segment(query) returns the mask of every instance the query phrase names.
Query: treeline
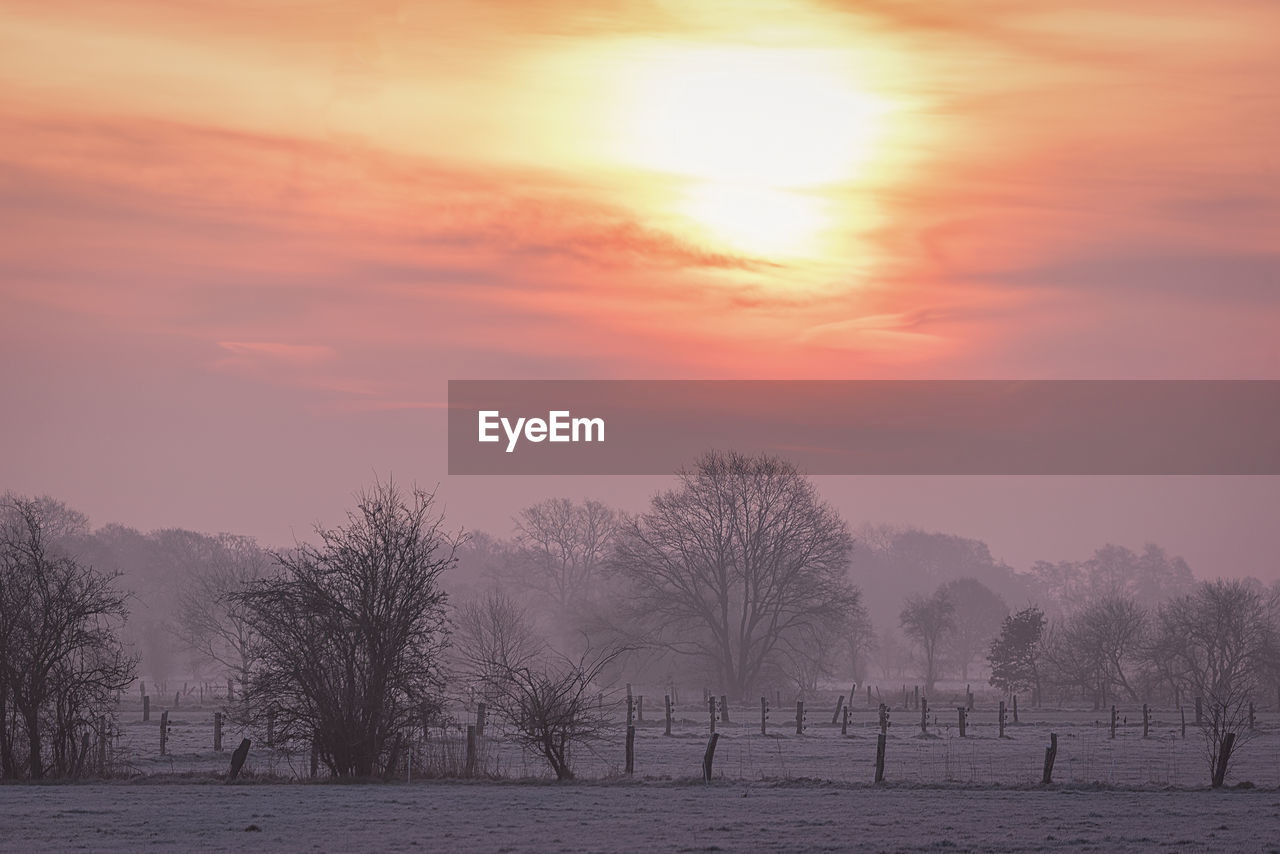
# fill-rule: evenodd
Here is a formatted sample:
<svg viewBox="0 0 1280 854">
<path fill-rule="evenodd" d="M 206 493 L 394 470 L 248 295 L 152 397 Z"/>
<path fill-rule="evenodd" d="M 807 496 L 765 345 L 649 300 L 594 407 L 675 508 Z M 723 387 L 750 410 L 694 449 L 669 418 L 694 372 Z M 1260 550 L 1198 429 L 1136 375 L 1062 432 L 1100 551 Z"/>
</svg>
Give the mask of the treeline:
<svg viewBox="0 0 1280 854">
<path fill-rule="evenodd" d="M 562 778 L 570 775 L 571 744 L 601 730 L 599 695 L 617 680 L 657 685 L 700 684 L 737 699 L 778 691 L 804 694 L 831 680 L 864 682 L 876 667 L 884 678 L 921 677 L 928 695 L 942 678 L 987 678 L 1002 691 L 1102 707 L 1115 699 L 1206 698 L 1214 708 L 1232 708 L 1276 682 L 1276 633 L 1280 583 L 1268 590 L 1256 581 L 1196 583 L 1186 563 L 1153 545 L 1138 553 L 1108 545 L 1080 563 L 1040 563 L 1021 573 L 996 560 L 980 541 L 910 529 L 864 527 L 855 532 L 792 465 L 778 458 L 713 452 L 700 459 L 636 515 L 593 501 L 543 500 L 518 512 L 509 537 L 449 530 L 429 494 L 381 483 L 363 494 L 345 522 L 287 550 L 267 550 L 249 538 L 168 530 L 144 534 L 115 524 L 92 532 L 83 516 L 52 500 L 6 496 L 0 506 L 0 772 L 7 777 L 73 776 L 84 765 L 88 733 L 112 717 L 115 699 L 138 676 L 228 679 L 236 720 L 248 727 L 265 726 L 336 776 L 371 776 L 392 768 L 430 727 L 446 719 L 451 698 L 482 696 Z"/>
</svg>

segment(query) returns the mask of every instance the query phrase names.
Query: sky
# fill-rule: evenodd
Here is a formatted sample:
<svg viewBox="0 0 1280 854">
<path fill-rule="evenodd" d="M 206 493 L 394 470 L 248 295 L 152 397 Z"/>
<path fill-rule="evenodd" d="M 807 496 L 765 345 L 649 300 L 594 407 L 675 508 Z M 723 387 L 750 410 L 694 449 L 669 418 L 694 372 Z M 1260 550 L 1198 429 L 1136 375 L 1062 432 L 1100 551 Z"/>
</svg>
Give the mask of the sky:
<svg viewBox="0 0 1280 854">
<path fill-rule="evenodd" d="M 238 0 L 6 1 L 0 25 L 0 489 L 56 495 L 102 523 L 239 531 L 279 544 L 340 519 L 354 492 L 377 476 L 438 486 L 452 522 L 502 531 L 522 504 L 552 494 L 595 495 L 636 511 L 664 479 L 496 479 L 447 477 L 443 408 L 448 378 L 947 379 L 1280 378 L 1280 50 L 1280 6 L 1271 0 L 1067 0 L 1063 2 L 602 2 L 245 2 Z M 1273 478 L 1043 479 L 821 479 L 820 488 L 853 521 L 912 523 L 982 538 L 1011 563 L 1084 557 L 1103 542 L 1162 542 L 1203 574 L 1278 576 L 1280 489 Z"/>
</svg>

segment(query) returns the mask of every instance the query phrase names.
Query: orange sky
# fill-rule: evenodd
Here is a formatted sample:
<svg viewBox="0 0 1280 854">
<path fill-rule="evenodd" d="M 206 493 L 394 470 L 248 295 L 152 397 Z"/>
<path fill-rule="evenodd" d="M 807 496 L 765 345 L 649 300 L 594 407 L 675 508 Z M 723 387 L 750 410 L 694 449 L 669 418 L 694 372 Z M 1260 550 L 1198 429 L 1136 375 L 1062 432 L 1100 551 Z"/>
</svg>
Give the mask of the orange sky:
<svg viewBox="0 0 1280 854">
<path fill-rule="evenodd" d="M 455 3 L 100 0 L 78 3 L 7 1 L 0 14 L 0 393 L 6 401 L 0 487 L 54 493 L 89 511 L 96 522 L 236 528 L 278 539 L 341 506 L 375 468 L 432 483 L 444 477 L 441 404 L 448 377 L 945 378 L 1277 377 L 1280 285 L 1280 7 L 1273 0 L 1101 2 L 636 2 L 585 4 L 548 0 Z"/>
</svg>

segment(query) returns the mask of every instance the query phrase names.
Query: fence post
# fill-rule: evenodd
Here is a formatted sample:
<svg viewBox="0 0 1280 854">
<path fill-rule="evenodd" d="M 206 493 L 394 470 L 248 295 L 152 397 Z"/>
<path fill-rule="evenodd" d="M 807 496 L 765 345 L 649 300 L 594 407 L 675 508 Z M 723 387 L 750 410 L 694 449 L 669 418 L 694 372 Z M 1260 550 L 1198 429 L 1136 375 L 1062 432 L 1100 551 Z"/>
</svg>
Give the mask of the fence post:
<svg viewBox="0 0 1280 854">
<path fill-rule="evenodd" d="M 665 697 L 665 736 L 671 736 L 672 722 L 672 695 L 668 693 Z"/>
<path fill-rule="evenodd" d="M 629 725 L 626 732 L 625 759 L 625 773 L 629 775 L 634 774 L 634 758 L 635 726 Z"/>
<path fill-rule="evenodd" d="M 802 700 L 798 700 L 796 710 L 796 735 L 803 735 L 804 727 L 804 704 Z"/>
<path fill-rule="evenodd" d="M 847 706 L 842 709 L 841 736 L 847 736 L 848 732 L 848 725 L 850 712 Z"/>
<path fill-rule="evenodd" d="M 251 746 L 251 742 L 248 738 L 244 738 L 239 746 L 233 753 L 227 782 L 232 782 L 237 778 L 247 758 Z"/>
<path fill-rule="evenodd" d="M 1186 737 L 1186 715 L 1185 708 L 1180 708 L 1181 722 L 1181 734 L 1183 739 L 1187 738 Z"/>
<path fill-rule="evenodd" d="M 879 725 L 882 734 L 887 734 L 888 728 L 890 724 L 890 711 L 887 705 L 882 702 L 879 707 Z"/>
<path fill-rule="evenodd" d="M 844 702 L 844 697 L 842 693 L 838 698 L 831 722 L 833 725 L 837 723 L 840 717 Z"/>
<path fill-rule="evenodd" d="M 1004 701 L 1000 701 L 998 709 L 998 727 L 999 729 L 998 738 L 1005 738 L 1006 712 L 1006 705 Z"/>
<path fill-rule="evenodd" d="M 704 755 L 703 762 L 703 775 L 704 781 L 709 782 L 712 777 L 712 769 L 714 754 L 719 735 L 718 733 L 713 732 L 710 736 Z"/>
<path fill-rule="evenodd" d="M 724 723 L 730 723 L 729 712 L 729 706 L 727 702 L 727 695 L 721 695 L 720 700 L 720 721 Z"/>
<path fill-rule="evenodd" d="M 100 776 L 105 776 L 106 772 L 107 758 L 107 721 L 105 715 L 98 718 L 98 770 Z"/>
<path fill-rule="evenodd" d="M 148 722 L 150 719 L 150 697 L 146 695 L 142 696 L 143 708 L 143 722 Z"/>
<path fill-rule="evenodd" d="M 1012 698 L 1012 707 L 1013 723 L 1017 724 L 1019 722 L 1018 703 L 1017 695 L 1015 693 Z"/>
<path fill-rule="evenodd" d="M 166 756 L 168 723 L 169 712 L 166 710 L 162 712 L 160 723 L 160 756 Z"/>
<path fill-rule="evenodd" d="M 644 723 L 643 710 L 643 705 L 644 695 L 638 695 L 636 708 L 637 714 L 637 722 Z"/>
<path fill-rule="evenodd" d="M 634 714 L 635 710 L 634 699 L 629 693 L 626 699 L 626 727 L 630 728 L 634 722 Z"/>
<path fill-rule="evenodd" d="M 967 709 L 962 706 L 957 708 L 958 716 L 959 736 L 963 738 L 967 737 L 967 731 L 966 727 L 967 723 Z"/>
<path fill-rule="evenodd" d="M 867 697 L 866 704 L 869 709 L 872 705 L 872 690 L 869 684 L 866 687 L 866 691 Z"/>
<path fill-rule="evenodd" d="M 1110 721 L 1110 738 L 1115 739 L 1116 735 L 1118 716 L 1116 706 L 1111 706 Z"/>
<path fill-rule="evenodd" d="M 714 696 L 708 696 L 707 698 L 710 720 L 710 730 L 713 735 L 716 731 L 716 722 L 717 718 L 716 711 L 716 700 Z"/>
<path fill-rule="evenodd" d="M 967 711 L 973 711 L 974 707 L 975 699 L 969 685 L 966 685 L 966 707 Z"/>
<path fill-rule="evenodd" d="M 1052 781 L 1052 774 L 1054 765 L 1056 758 L 1058 737 L 1056 733 L 1051 733 L 1050 736 L 1051 741 L 1050 746 L 1046 748 L 1043 770 L 1042 785 L 1049 785 Z"/>
<path fill-rule="evenodd" d="M 767 720 L 768 710 L 767 697 L 761 696 L 761 706 L 760 727 L 762 735 L 767 735 Z"/>
<path fill-rule="evenodd" d="M 180 697 L 180 692 L 175 692 L 174 702 L 174 706 L 176 709 L 179 705 Z"/>
<path fill-rule="evenodd" d="M 884 765 L 886 748 L 887 736 L 883 731 L 878 735 L 875 765 L 875 777 L 874 782 L 878 784 L 883 782 L 884 778 Z"/>
<path fill-rule="evenodd" d="M 1142 711 L 1143 719 L 1143 738 L 1145 739 L 1149 737 L 1150 720 L 1150 709 L 1148 704 L 1144 703 Z"/>
<path fill-rule="evenodd" d="M 215 752 L 222 752 L 223 726 L 223 713 L 219 711 L 214 713 L 214 733 L 213 746 Z"/>
<path fill-rule="evenodd" d="M 469 777 L 473 776 L 476 762 L 476 729 L 475 725 L 468 725 L 466 736 L 466 754 L 465 775 Z"/>
<path fill-rule="evenodd" d="M 928 707 L 927 698 L 921 698 L 920 705 L 921 715 L 920 720 L 921 734 L 928 734 L 927 725 Z"/>
</svg>

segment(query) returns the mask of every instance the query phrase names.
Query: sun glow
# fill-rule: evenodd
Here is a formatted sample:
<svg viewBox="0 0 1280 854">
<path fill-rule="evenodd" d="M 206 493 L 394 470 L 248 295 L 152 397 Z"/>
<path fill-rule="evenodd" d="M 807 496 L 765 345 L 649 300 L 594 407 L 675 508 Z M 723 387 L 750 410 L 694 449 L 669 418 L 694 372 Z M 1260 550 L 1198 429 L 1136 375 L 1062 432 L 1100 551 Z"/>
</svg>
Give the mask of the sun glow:
<svg viewBox="0 0 1280 854">
<path fill-rule="evenodd" d="M 831 218 L 820 188 L 856 179 L 873 152 L 884 104 L 858 86 L 847 56 L 830 51 L 750 48 L 666 49 L 646 58 L 635 71 L 632 97 L 628 98 L 624 159 L 636 166 L 682 179 L 683 189 L 675 207 L 711 239 L 742 251 L 767 255 L 811 253 Z"/>
</svg>

